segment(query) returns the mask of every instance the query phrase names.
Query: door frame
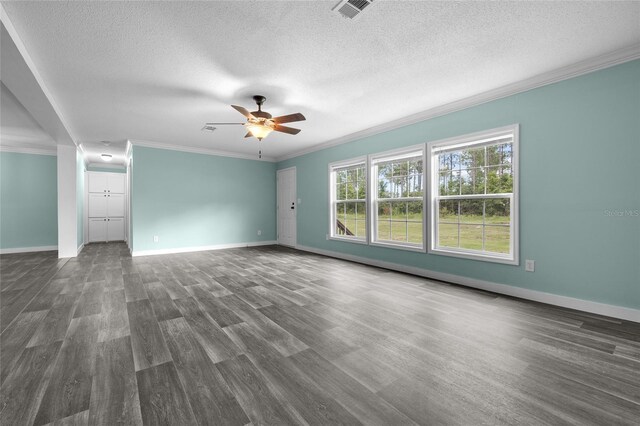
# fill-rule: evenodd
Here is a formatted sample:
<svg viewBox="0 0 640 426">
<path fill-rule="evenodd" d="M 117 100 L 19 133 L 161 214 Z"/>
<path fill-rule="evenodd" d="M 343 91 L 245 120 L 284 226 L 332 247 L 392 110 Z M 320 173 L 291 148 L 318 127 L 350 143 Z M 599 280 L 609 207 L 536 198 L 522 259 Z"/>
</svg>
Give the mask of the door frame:
<svg viewBox="0 0 640 426">
<path fill-rule="evenodd" d="M 276 189 L 276 228 L 277 236 L 276 240 L 279 245 L 283 245 L 293 247 L 297 247 L 297 212 L 298 208 L 297 189 L 297 173 L 296 166 L 286 168 L 277 170 L 276 183 L 277 188 Z M 280 204 L 280 179 L 281 173 L 288 172 L 293 171 L 292 177 L 293 181 L 294 198 L 295 202 L 294 217 L 295 226 L 293 228 L 293 245 L 282 244 L 280 240 Z"/>
</svg>

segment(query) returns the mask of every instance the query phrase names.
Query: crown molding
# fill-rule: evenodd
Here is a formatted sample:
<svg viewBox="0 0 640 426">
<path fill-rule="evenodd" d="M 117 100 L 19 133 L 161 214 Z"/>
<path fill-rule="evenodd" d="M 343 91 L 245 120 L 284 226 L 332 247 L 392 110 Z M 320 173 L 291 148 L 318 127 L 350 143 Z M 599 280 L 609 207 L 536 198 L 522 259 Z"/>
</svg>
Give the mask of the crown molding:
<svg viewBox="0 0 640 426">
<path fill-rule="evenodd" d="M 79 150 L 82 157 L 83 162 L 85 170 L 89 167 L 90 163 L 87 157 L 87 153 L 82 143 L 81 143 L 77 145 Z"/>
<path fill-rule="evenodd" d="M 403 118 L 372 127 L 315 145 L 308 148 L 278 157 L 275 161 L 283 161 L 332 147 L 361 139 L 458 111 L 492 101 L 555 83 L 634 60 L 640 59 L 640 44 L 635 44 L 624 48 L 545 73 L 514 83 L 423 111 Z"/>
<path fill-rule="evenodd" d="M 226 157 L 268 162 L 274 162 L 277 160 L 272 157 L 268 157 L 263 155 L 261 159 L 254 155 L 215 150 L 204 148 L 191 147 L 178 145 L 168 144 L 150 141 L 138 140 L 129 140 L 132 146 L 138 146 L 162 149 L 178 151 L 208 155 Z"/>
<path fill-rule="evenodd" d="M 0 145 L 0 152 L 5 152 L 27 154 L 44 155 L 57 156 L 57 147 L 38 147 L 18 146 L 14 146 Z"/>
<path fill-rule="evenodd" d="M 127 160 L 127 166 L 132 154 L 132 148 L 133 146 L 130 140 L 127 140 L 126 143 L 125 153 L 125 157 Z"/>
<path fill-rule="evenodd" d="M 72 143 L 77 147 L 78 143 L 76 138 L 55 100 L 51 92 L 46 85 L 43 78 L 39 73 L 26 47 L 12 23 L 12 22 L 3 5 L 0 2 L 0 20 L 4 25 L 18 51 L 40 88 L 45 97 L 46 98 Z"/>
</svg>

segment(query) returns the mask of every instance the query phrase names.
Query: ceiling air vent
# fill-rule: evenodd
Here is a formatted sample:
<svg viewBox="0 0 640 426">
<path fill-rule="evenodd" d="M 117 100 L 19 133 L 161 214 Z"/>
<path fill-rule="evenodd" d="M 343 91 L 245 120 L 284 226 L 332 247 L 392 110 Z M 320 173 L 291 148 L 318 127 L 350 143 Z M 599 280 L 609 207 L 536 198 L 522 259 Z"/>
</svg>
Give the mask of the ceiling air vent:
<svg viewBox="0 0 640 426">
<path fill-rule="evenodd" d="M 337 11 L 341 15 L 346 18 L 353 19 L 357 17 L 365 8 L 373 2 L 373 0 L 342 0 L 331 10 Z"/>
</svg>

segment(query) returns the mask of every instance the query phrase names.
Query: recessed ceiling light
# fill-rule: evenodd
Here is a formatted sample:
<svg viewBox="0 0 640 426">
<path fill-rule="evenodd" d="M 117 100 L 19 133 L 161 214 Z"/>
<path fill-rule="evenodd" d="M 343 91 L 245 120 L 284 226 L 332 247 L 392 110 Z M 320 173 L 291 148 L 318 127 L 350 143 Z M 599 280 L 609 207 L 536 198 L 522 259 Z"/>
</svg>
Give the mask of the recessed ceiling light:
<svg viewBox="0 0 640 426">
<path fill-rule="evenodd" d="M 103 161 L 111 161 L 112 159 L 112 155 L 110 154 L 101 154 L 101 159 L 102 157 Z"/>
</svg>

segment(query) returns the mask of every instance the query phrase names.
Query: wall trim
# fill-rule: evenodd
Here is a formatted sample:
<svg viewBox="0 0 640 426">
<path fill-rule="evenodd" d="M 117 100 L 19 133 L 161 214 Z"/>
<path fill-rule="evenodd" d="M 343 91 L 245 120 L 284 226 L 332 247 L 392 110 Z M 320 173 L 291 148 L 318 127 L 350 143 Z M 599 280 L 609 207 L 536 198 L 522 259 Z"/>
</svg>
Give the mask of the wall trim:
<svg viewBox="0 0 640 426">
<path fill-rule="evenodd" d="M 640 310 L 590 301 L 533 290 L 482 280 L 446 273 L 384 261 L 377 260 L 343 253 L 306 246 L 298 245 L 296 249 L 335 258 L 406 273 L 423 277 L 483 290 L 529 300 L 582 311 L 640 323 Z"/>
<path fill-rule="evenodd" d="M 290 159 L 332 147 L 361 139 L 441 116 L 520 93 L 607 68 L 627 62 L 640 59 L 640 44 L 634 44 L 621 49 L 579 62 L 491 90 L 442 105 L 408 116 L 378 125 L 312 146 L 277 158 L 278 162 Z"/>
<path fill-rule="evenodd" d="M 58 249 L 58 245 L 54 245 L 50 246 L 40 246 L 32 247 L 10 248 L 0 249 L 0 254 L 26 253 L 31 252 L 49 251 L 53 251 Z"/>
<path fill-rule="evenodd" d="M 77 253 L 76 256 L 79 255 L 83 248 L 84 248 L 85 244 L 83 243 L 79 245 L 77 249 Z"/>
<path fill-rule="evenodd" d="M 244 159 L 257 161 L 272 162 L 276 162 L 276 158 L 263 155 L 261 159 L 255 155 L 251 154 L 236 153 L 227 151 L 222 151 L 205 148 L 194 147 L 161 143 L 159 142 L 140 140 L 128 140 L 134 146 L 138 146 L 170 150 L 192 153 L 225 157 Z"/>
<path fill-rule="evenodd" d="M 250 242 L 240 243 L 236 243 L 194 247 L 174 248 L 169 249 L 147 250 L 143 250 L 139 251 L 133 250 L 131 252 L 132 257 L 156 255 L 171 254 L 192 252 L 205 251 L 218 250 L 234 248 L 241 248 L 270 245 L 277 245 L 277 241 L 273 240 L 267 241 Z"/>
<path fill-rule="evenodd" d="M 57 156 L 57 148 L 58 147 L 54 146 L 50 148 L 46 147 L 38 147 L 18 146 L 14 146 L 0 145 L 0 152 L 5 152 L 27 154 L 42 155 Z"/>
</svg>

